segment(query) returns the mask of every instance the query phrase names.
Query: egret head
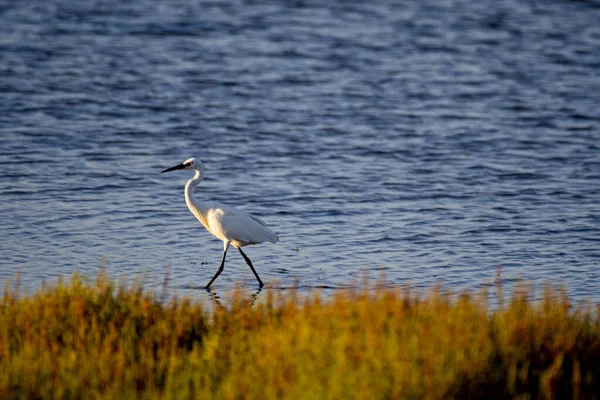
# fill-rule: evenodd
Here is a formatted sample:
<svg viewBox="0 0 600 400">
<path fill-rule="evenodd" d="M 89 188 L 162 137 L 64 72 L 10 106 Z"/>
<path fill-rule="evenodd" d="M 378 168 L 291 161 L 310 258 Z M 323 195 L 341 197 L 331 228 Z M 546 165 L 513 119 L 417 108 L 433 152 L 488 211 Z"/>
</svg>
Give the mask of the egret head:
<svg viewBox="0 0 600 400">
<path fill-rule="evenodd" d="M 180 164 L 164 170 L 160 172 L 163 173 L 168 172 L 170 171 L 183 169 L 186 170 L 201 170 L 203 167 L 202 162 L 192 157 Z"/>
</svg>

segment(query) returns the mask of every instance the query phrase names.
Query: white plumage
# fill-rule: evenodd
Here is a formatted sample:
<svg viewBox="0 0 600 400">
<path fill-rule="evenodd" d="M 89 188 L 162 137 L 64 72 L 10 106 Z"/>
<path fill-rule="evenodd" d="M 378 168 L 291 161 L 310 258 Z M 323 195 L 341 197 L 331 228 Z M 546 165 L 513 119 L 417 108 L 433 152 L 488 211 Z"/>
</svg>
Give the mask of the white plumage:
<svg viewBox="0 0 600 400">
<path fill-rule="evenodd" d="M 185 188 L 185 200 L 189 209 L 209 232 L 224 243 L 224 250 L 221 265 L 206 287 L 208 289 L 223 270 L 227 251 L 231 244 L 238 249 L 253 272 L 261 287 L 263 283 L 254 268 L 250 260 L 240 248 L 248 245 L 269 242 L 276 243 L 279 239 L 277 235 L 267 227 L 263 221 L 231 206 L 211 201 L 197 201 L 193 196 L 194 190 L 203 179 L 205 170 L 202 161 L 191 158 L 178 165 L 167 169 L 161 173 L 182 169 L 195 171 L 194 177 L 187 182 Z"/>
</svg>

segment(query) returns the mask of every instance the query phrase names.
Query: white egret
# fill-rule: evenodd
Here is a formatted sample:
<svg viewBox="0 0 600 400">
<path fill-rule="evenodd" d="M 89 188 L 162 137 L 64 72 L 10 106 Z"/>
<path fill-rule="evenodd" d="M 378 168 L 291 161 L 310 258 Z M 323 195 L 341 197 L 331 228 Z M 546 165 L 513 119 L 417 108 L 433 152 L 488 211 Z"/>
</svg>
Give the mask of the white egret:
<svg viewBox="0 0 600 400">
<path fill-rule="evenodd" d="M 253 266 L 250 260 L 241 248 L 247 245 L 260 243 L 268 241 L 272 243 L 278 242 L 279 238 L 273 231 L 269 229 L 263 221 L 233 207 L 212 201 L 198 201 L 194 199 L 193 194 L 194 190 L 203 179 L 205 171 L 203 163 L 195 158 L 190 158 L 182 163 L 162 171 L 161 173 L 177 170 L 194 170 L 196 175 L 185 184 L 185 198 L 187 206 L 205 228 L 214 236 L 224 242 L 224 249 L 221 263 L 217 271 L 206 287 L 207 290 L 223 270 L 227 252 L 230 244 L 237 248 L 254 274 L 261 288 L 263 283 Z"/>
</svg>

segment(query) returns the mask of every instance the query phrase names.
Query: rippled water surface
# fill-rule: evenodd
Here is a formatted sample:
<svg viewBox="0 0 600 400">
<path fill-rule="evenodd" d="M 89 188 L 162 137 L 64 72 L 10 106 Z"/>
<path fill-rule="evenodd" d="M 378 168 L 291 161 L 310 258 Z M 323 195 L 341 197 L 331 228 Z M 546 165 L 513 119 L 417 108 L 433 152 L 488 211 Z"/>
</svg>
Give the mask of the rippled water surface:
<svg viewBox="0 0 600 400">
<path fill-rule="evenodd" d="M 134 1 L 0 1 L 0 255 L 0 278 L 4 281 L 20 272 L 23 287 L 31 289 L 77 270 L 90 277 L 105 268 L 111 276 L 163 278 L 170 269 L 169 287 L 182 293 L 199 293 L 218 267 L 223 245 L 207 233 L 186 208 L 182 190 L 190 172 L 158 173 L 194 155 L 204 161 L 208 175 L 195 196 L 235 205 L 264 219 L 280 235 L 281 243 L 246 247 L 261 277 L 276 287 L 337 288 L 354 284 L 366 271 L 374 278 L 384 273 L 388 284 L 429 287 L 438 282 L 455 289 L 477 289 L 493 280 L 499 265 L 506 283 L 521 278 L 537 283 L 562 281 L 574 298 L 600 300 L 600 7 L 595 1 L 332 1 L 232 2 L 138 0 Z M 233 250 L 214 290 L 225 291 L 240 283 L 255 287 L 253 275 Z"/>
</svg>

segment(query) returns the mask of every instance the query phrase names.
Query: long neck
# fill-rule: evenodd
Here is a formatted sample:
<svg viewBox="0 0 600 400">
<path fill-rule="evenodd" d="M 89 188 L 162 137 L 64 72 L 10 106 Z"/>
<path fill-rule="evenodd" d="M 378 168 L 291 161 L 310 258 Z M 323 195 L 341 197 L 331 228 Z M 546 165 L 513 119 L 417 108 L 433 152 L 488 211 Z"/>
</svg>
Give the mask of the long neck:
<svg viewBox="0 0 600 400">
<path fill-rule="evenodd" d="M 194 189 L 199 185 L 203 178 L 203 174 L 201 170 L 196 170 L 195 176 L 186 183 L 185 188 L 185 197 L 186 203 L 191 212 L 195 215 L 198 220 L 208 229 L 208 226 L 206 218 L 209 206 L 206 202 L 200 202 L 195 200 L 193 196 Z"/>
</svg>

